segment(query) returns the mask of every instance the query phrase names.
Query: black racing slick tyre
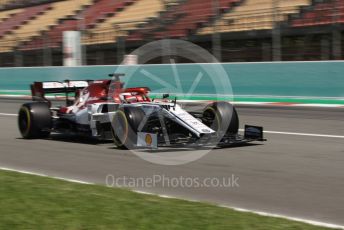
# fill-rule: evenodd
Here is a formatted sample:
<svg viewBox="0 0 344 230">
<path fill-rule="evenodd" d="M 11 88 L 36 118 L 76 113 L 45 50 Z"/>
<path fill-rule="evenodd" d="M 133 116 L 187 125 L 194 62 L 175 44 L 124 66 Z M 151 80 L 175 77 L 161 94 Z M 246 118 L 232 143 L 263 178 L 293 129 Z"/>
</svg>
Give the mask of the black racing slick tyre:
<svg viewBox="0 0 344 230">
<path fill-rule="evenodd" d="M 215 131 L 220 135 L 222 136 L 227 135 L 234 135 L 238 133 L 239 125 L 239 119 L 236 110 L 233 105 L 227 102 L 221 101 L 219 102 L 214 102 L 206 106 L 203 112 L 203 116 L 202 120 L 204 124 L 211 128 Z"/>
<path fill-rule="evenodd" d="M 112 132 L 114 144 L 119 148 L 125 149 L 129 149 L 134 148 L 137 142 L 137 135 L 138 129 L 141 123 L 145 116 L 145 114 L 140 107 L 125 107 L 119 109 L 114 116 L 112 122 Z"/>
<path fill-rule="evenodd" d="M 23 138 L 28 139 L 41 138 L 45 138 L 49 136 L 52 123 L 51 114 L 49 106 L 47 103 L 39 102 L 34 102 L 30 103 L 23 104 L 19 110 L 18 117 L 18 124 L 19 130 Z"/>
</svg>

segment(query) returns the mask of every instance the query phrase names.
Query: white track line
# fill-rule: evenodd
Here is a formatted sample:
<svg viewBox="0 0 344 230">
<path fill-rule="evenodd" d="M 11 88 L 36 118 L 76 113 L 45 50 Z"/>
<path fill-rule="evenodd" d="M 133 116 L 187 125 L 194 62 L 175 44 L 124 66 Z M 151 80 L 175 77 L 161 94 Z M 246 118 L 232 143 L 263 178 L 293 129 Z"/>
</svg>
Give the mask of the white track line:
<svg viewBox="0 0 344 230">
<path fill-rule="evenodd" d="M 274 134 L 289 135 L 301 136 L 318 137 L 335 138 L 344 138 L 344 136 L 338 135 L 319 134 L 307 133 L 302 133 L 290 132 L 274 131 L 268 131 L 264 130 L 264 133 Z M 243 132 L 245 130 L 243 129 L 239 129 L 239 131 Z"/>
<path fill-rule="evenodd" d="M 287 216 L 283 215 L 264 212 L 259 211 L 240 208 L 223 205 L 218 205 L 216 206 L 235 210 L 236 211 L 256 214 L 262 216 L 280 218 L 304 223 L 316 226 L 331 228 L 336 229 L 342 229 L 344 230 L 344 226 L 323 222 L 294 217 Z M 26 174 L 52 178 L 74 183 L 93 185 L 96 183 L 94 183 L 72 179 L 61 177 L 51 177 L 45 174 L 27 171 L 25 170 L 21 170 L 13 169 L 5 167 L 0 167 L 0 170 L 15 172 Z M 138 190 L 132 190 L 133 192 L 141 194 L 158 196 L 158 197 L 170 199 L 177 199 L 189 201 L 194 202 L 202 202 L 198 200 L 192 200 L 180 198 L 168 195 L 159 194 Z"/>
<path fill-rule="evenodd" d="M 335 138 L 344 138 L 344 136 L 338 135 L 333 135 L 321 134 L 305 133 L 300 133 L 288 132 L 272 131 L 264 131 L 264 133 L 276 134 L 289 135 L 301 136 L 318 137 Z"/>
<path fill-rule="evenodd" d="M 344 138 L 344 136 L 338 135 L 334 135 L 320 134 L 304 133 L 285 132 L 273 131 L 264 131 L 264 133 L 276 134 L 289 135 L 303 136 L 320 137 L 337 138 Z"/>
<path fill-rule="evenodd" d="M 66 178 L 64 177 L 50 177 L 52 178 L 65 181 L 74 183 L 83 184 L 94 185 L 94 183 L 92 183 L 80 180 Z M 47 177 L 49 177 L 48 175 Z"/>
<path fill-rule="evenodd" d="M 76 183 L 83 184 L 87 184 L 91 185 L 95 183 L 92 183 L 84 181 L 73 179 L 61 177 L 58 177 L 50 176 L 46 174 L 39 173 L 23 170 L 14 169 L 5 167 L 0 167 L 0 170 L 15 172 L 21 173 L 25 174 L 38 176 L 51 178 L 66 181 Z"/>
<path fill-rule="evenodd" d="M 0 116 L 19 116 L 16 114 L 4 113 L 0 113 Z"/>
</svg>

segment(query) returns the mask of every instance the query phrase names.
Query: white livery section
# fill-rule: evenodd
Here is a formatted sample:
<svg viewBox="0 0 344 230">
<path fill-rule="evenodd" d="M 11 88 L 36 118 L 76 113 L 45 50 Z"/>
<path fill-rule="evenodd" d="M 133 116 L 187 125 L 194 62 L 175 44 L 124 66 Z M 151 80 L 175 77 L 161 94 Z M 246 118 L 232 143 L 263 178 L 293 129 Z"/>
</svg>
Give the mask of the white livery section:
<svg viewBox="0 0 344 230">
<path fill-rule="evenodd" d="M 215 133 L 215 131 L 210 128 L 194 117 L 190 114 L 184 110 L 179 106 L 176 106 L 175 108 L 168 111 L 178 118 L 184 123 L 190 127 L 187 128 L 190 128 L 194 130 L 198 136 L 201 134 L 208 134 Z"/>
<path fill-rule="evenodd" d="M 151 116 L 151 114 L 156 113 L 162 115 L 162 117 L 168 117 L 197 136 L 200 137 L 205 134 L 212 134 L 216 132 L 204 124 L 199 120 L 183 109 L 179 105 L 175 105 L 172 103 L 145 103 L 141 104 L 127 104 L 123 107 L 130 106 L 140 107 L 144 111 L 147 117 Z M 89 123 L 94 136 L 98 135 L 96 128 L 96 122 L 105 123 L 110 123 L 116 111 L 108 111 L 105 113 L 100 112 L 105 104 L 109 106 L 116 104 L 108 103 L 104 104 L 96 103 L 88 107 L 88 113 L 83 114 L 84 120 L 83 124 Z M 148 147 L 155 148 L 155 138 L 154 134 L 150 133 L 152 140 L 152 144 L 147 146 L 147 143 L 140 140 L 137 144 L 142 147 Z M 148 134 L 143 132 L 138 135 L 138 139 Z"/>
<path fill-rule="evenodd" d="M 86 87 L 90 84 L 86 81 L 70 81 L 68 82 L 43 82 L 43 89 L 48 89 L 65 88 L 69 88 L 73 87 L 82 88 Z"/>
</svg>

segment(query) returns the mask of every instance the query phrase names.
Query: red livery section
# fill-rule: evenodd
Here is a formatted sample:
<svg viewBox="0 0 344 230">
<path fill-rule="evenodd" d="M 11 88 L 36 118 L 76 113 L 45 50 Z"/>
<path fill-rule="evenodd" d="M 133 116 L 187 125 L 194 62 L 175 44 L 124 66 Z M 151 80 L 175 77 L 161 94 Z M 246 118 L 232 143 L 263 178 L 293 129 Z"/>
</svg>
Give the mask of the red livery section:
<svg viewBox="0 0 344 230">
<path fill-rule="evenodd" d="M 32 96 L 34 101 L 39 101 L 43 100 L 47 102 L 51 105 L 51 103 L 46 97 L 47 93 L 66 93 L 67 106 L 70 102 L 68 95 L 70 93 L 74 93 L 74 102 L 72 105 L 60 108 L 60 113 L 71 113 L 73 110 L 73 108 L 77 108 L 81 109 L 85 107 L 90 104 L 99 103 L 109 102 L 122 103 L 129 103 L 150 102 L 151 100 L 148 95 L 151 90 L 147 87 L 123 88 L 124 85 L 117 76 L 115 80 L 106 80 L 84 81 L 81 82 L 87 82 L 88 86 L 84 88 L 73 84 L 77 81 L 65 81 L 64 83 L 56 82 L 52 82 L 53 87 L 45 87 L 43 82 L 36 82 L 31 85 Z"/>
</svg>

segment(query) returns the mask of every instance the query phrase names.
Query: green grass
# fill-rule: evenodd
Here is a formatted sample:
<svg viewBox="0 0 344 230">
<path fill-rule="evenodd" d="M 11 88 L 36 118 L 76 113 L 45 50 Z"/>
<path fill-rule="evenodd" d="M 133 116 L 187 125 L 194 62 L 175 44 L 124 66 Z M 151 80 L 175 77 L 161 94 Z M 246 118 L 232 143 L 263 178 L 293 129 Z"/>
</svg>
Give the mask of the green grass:
<svg viewBox="0 0 344 230">
<path fill-rule="evenodd" d="M 49 178 L 4 171 L 0 171 L 0 229 L 129 229 L 227 229 L 253 229 L 257 230 L 264 229 L 272 230 L 277 229 L 325 229 L 301 223 L 277 218 L 270 218 L 248 213 L 243 213 L 203 203 L 191 202 L 175 199 L 166 199 L 155 196 L 139 194 L 123 189 L 108 188 L 104 186 L 77 184 Z"/>
</svg>

